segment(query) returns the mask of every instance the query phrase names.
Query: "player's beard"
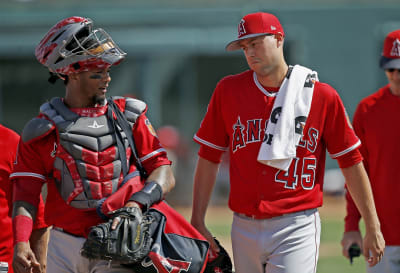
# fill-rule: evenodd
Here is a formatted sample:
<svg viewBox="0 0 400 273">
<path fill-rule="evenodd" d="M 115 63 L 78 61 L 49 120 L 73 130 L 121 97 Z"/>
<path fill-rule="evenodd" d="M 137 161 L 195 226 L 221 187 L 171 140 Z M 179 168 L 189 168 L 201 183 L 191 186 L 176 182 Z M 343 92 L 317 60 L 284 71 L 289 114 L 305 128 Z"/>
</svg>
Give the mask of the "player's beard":
<svg viewBox="0 0 400 273">
<path fill-rule="evenodd" d="M 105 105 L 106 99 L 104 95 L 97 95 L 97 94 L 92 97 L 92 101 L 95 106 L 101 106 Z"/>
</svg>

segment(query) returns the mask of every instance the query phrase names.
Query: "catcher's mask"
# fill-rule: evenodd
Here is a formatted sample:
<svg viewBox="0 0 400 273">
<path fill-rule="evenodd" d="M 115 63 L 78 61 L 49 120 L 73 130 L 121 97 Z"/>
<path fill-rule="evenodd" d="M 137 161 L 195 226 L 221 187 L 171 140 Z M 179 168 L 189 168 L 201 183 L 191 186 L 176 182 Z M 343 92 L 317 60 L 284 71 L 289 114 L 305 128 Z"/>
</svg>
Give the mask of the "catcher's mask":
<svg viewBox="0 0 400 273">
<path fill-rule="evenodd" d="M 107 33 L 102 28 L 94 29 L 92 19 L 74 16 L 60 21 L 50 29 L 35 49 L 35 55 L 38 61 L 47 67 L 51 72 L 64 75 L 85 71 L 92 69 L 103 69 L 113 65 L 119 64 L 125 57 L 126 53 L 121 50 Z"/>
</svg>

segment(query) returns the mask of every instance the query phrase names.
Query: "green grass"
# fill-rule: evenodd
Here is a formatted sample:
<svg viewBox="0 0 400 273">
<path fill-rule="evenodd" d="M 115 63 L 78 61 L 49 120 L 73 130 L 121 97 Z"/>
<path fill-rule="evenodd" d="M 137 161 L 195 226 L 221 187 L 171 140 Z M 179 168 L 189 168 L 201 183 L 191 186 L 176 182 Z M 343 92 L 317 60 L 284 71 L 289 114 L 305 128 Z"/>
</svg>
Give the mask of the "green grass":
<svg viewBox="0 0 400 273">
<path fill-rule="evenodd" d="M 326 251 L 320 256 L 317 269 L 317 273 L 365 273 L 365 262 L 363 256 L 353 259 L 353 264 L 351 265 L 348 259 L 341 255 L 341 247 L 340 242 L 343 234 L 344 224 L 342 219 L 330 219 L 325 216 L 325 220 L 323 217 L 321 220 L 321 250 Z"/>
<path fill-rule="evenodd" d="M 350 265 L 349 261 L 342 256 L 336 255 L 335 256 L 327 257 L 320 257 L 319 260 L 317 269 L 317 273 L 365 273 L 365 263 L 363 259 L 362 258 L 358 258 L 354 260 L 352 265 Z"/>
</svg>

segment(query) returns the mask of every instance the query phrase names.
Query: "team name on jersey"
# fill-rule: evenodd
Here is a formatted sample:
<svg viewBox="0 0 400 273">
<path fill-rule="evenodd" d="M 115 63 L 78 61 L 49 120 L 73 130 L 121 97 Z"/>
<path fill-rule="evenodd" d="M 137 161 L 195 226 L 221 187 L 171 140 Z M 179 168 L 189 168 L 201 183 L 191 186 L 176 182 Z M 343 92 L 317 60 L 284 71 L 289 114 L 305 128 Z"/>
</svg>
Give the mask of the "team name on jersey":
<svg viewBox="0 0 400 273">
<path fill-rule="evenodd" d="M 248 144 L 262 141 L 271 144 L 273 138 L 273 134 L 267 134 L 265 133 L 269 120 L 253 119 L 242 121 L 239 115 L 237 119 L 233 125 L 232 140 L 232 152 L 234 153 L 240 149 L 244 148 Z M 303 131 L 305 124 L 306 117 L 301 116 L 295 118 L 295 133 L 302 135 L 298 145 L 299 146 L 308 150 L 313 153 L 317 147 L 317 141 L 319 136 L 319 132 L 317 129 L 310 127 L 307 133 L 306 131 L 307 140 L 304 140 L 304 136 Z M 280 109 L 274 109 L 271 115 L 270 121 L 276 123 L 278 115 L 280 114 Z"/>
</svg>

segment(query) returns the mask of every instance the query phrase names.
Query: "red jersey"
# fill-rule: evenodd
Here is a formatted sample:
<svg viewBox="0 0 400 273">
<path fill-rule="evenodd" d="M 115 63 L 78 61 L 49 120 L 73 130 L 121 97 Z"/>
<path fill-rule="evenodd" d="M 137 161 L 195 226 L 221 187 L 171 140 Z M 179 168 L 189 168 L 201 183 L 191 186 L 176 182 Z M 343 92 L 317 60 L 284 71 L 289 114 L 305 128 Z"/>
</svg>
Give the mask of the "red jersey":
<svg viewBox="0 0 400 273">
<path fill-rule="evenodd" d="M 46 223 L 53 225 L 77 236 L 87 236 L 90 227 L 95 225 L 103 221 L 94 209 L 85 210 L 72 207 L 66 204 L 57 189 L 54 180 L 51 176 L 53 172 L 56 147 L 59 146 L 57 133 L 54 126 L 46 135 L 24 143 L 21 139 L 18 155 L 18 161 L 11 178 L 16 180 L 16 184 L 22 185 L 20 188 L 22 192 L 28 189 L 30 194 L 23 193 L 17 194 L 17 198 L 35 205 L 38 202 L 36 197 L 43 183 L 47 182 L 48 188 L 48 192 L 45 210 L 45 215 Z M 150 123 L 145 115 L 146 109 L 137 119 L 132 130 L 139 159 L 148 174 L 161 165 L 171 164 L 167 157 L 166 152 L 160 144 Z M 107 111 L 107 106 L 102 107 L 79 109 L 69 109 L 82 116 L 93 117 L 93 116 L 104 115 Z"/>
<path fill-rule="evenodd" d="M 9 176 L 12 171 L 16 156 L 18 143 L 20 138 L 18 134 L 11 130 L 1 125 L 0 126 L 0 170 L 0 225 L 1 229 L 0 236 L 0 262 L 8 262 L 9 266 L 9 273 L 13 272 L 12 266 L 13 248 L 13 235 L 11 213 L 12 215 L 12 185 L 9 179 Z M 34 228 L 41 228 L 45 227 L 43 212 L 43 204 L 41 201 L 34 226 Z"/>
<path fill-rule="evenodd" d="M 11 194 L 12 188 L 9 178 L 15 159 L 19 137 L 17 133 L 0 125 L 0 137 L 1 135 L 0 148 L 1 151 L 0 156 L 0 225 L 1 229 L 0 236 L 0 262 L 8 262 L 9 266 L 9 272 L 13 272 L 11 266 L 13 254 L 13 239 L 11 214 L 12 208 L 12 198 Z"/>
<path fill-rule="evenodd" d="M 322 206 L 323 184 L 326 150 L 327 148 L 332 157 L 337 159 L 341 167 L 348 167 L 360 162 L 362 158 L 357 149 L 360 143 L 351 126 L 342 103 L 336 91 L 330 86 L 324 83 L 315 82 L 314 90 L 310 112 L 303 130 L 303 136 L 297 148 L 296 154 L 287 173 L 258 162 L 257 157 L 264 135 L 265 128 L 273 106 L 277 92 L 270 92 L 259 83 L 253 71 L 249 70 L 240 74 L 226 77 L 218 83 L 210 102 L 205 116 L 198 131 L 194 137 L 195 141 L 202 145 L 198 155 L 213 162 L 219 162 L 224 151 L 228 151 L 230 160 L 230 186 L 229 207 L 235 212 L 248 214 L 260 217 L 274 217 L 284 214 Z"/>
<path fill-rule="evenodd" d="M 364 164 L 369 177 L 376 207 L 378 216 L 380 220 L 382 232 L 387 245 L 400 245 L 400 234 L 397 229 L 400 225 L 400 203 L 398 199 L 400 195 L 400 172 L 398 169 L 398 156 L 400 153 L 400 147 L 399 143 L 400 135 L 400 97 L 393 95 L 390 91 L 388 84 L 375 93 L 363 99 L 359 104 L 355 113 L 353 122 L 355 131 L 363 143 L 360 150 L 364 159 Z M 347 195 L 347 215 L 345 219 L 345 231 L 358 230 L 358 226 L 361 216 L 348 192 Z"/>
</svg>

